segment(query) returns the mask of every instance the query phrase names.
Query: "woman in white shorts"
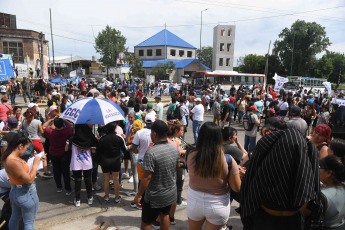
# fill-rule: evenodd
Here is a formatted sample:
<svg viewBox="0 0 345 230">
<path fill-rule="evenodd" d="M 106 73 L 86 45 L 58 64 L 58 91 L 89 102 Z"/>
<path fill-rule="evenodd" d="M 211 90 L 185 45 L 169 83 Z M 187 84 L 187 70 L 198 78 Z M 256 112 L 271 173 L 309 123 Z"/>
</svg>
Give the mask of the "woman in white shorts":
<svg viewBox="0 0 345 230">
<path fill-rule="evenodd" d="M 230 173 L 228 171 L 228 165 L 223 150 L 221 128 L 212 122 L 206 122 L 201 128 L 199 134 L 195 150 L 190 151 L 186 159 L 189 172 L 189 186 L 187 196 L 188 203 L 187 210 L 188 221 L 190 230 L 200 230 L 206 220 L 206 230 L 219 229 L 227 223 L 230 213 L 230 206 L 229 183 L 232 191 L 239 192 L 241 184 L 238 165 L 232 158 Z"/>
</svg>

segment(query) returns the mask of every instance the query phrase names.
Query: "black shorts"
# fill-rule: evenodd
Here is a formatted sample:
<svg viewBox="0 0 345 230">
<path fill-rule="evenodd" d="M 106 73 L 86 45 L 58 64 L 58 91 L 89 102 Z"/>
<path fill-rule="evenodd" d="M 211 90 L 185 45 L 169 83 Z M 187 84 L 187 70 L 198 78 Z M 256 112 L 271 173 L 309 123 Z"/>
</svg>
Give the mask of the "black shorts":
<svg viewBox="0 0 345 230">
<path fill-rule="evenodd" d="M 118 172 L 120 171 L 121 167 L 121 161 L 120 157 L 116 157 L 118 158 L 102 158 L 101 163 L 101 168 L 103 173 Z"/>
<path fill-rule="evenodd" d="M 286 116 L 287 114 L 287 110 L 280 110 L 280 116 Z"/>
<path fill-rule="evenodd" d="M 39 92 L 40 96 L 45 96 L 45 90 L 40 90 Z"/>
<path fill-rule="evenodd" d="M 150 224 L 154 221 L 156 220 L 160 213 L 161 213 L 164 215 L 169 215 L 170 209 L 172 204 L 169 205 L 165 207 L 159 208 L 151 208 L 150 204 L 144 202 L 142 206 L 142 222 L 147 223 L 145 224 Z"/>
<path fill-rule="evenodd" d="M 128 153 L 124 153 L 124 155 L 123 159 L 126 160 L 130 160 L 131 159 L 130 154 L 130 152 L 126 152 Z"/>
</svg>

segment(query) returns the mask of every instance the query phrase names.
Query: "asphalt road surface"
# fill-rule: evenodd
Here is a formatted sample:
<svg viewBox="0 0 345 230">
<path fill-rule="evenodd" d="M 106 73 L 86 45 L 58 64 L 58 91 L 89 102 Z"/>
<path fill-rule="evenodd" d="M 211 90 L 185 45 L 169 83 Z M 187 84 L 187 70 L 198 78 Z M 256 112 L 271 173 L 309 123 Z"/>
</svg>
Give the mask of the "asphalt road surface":
<svg viewBox="0 0 345 230">
<path fill-rule="evenodd" d="M 36 180 L 37 190 L 39 198 L 39 207 L 35 225 L 37 229 L 52 230 L 68 229 L 71 230 L 90 230 L 96 227 L 99 223 L 103 222 L 112 224 L 108 229 L 140 229 L 141 217 L 141 211 L 130 207 L 130 203 L 132 202 L 134 197 L 129 197 L 124 193 L 133 190 L 133 184 L 128 182 L 128 179 L 123 180 L 123 189 L 119 190 L 122 200 L 120 204 L 115 205 L 114 200 L 114 191 L 112 190 L 110 194 L 111 198 L 110 204 L 105 204 L 103 199 L 104 195 L 103 189 L 94 193 L 94 203 L 90 207 L 87 203 L 86 189 L 82 184 L 81 201 L 81 207 L 76 207 L 73 205 L 74 193 L 70 196 L 66 196 L 64 190 L 61 194 L 56 192 L 56 186 L 53 179 L 47 179 L 40 177 L 43 173 L 41 170 Z M 186 213 L 186 207 L 177 207 L 175 217 L 176 225 L 171 225 L 169 229 L 183 230 L 188 228 L 188 219 Z M 234 230 L 242 229 L 242 226 L 239 214 L 234 211 L 238 206 L 238 203 L 234 201 L 231 206 L 230 218 L 228 224 L 232 225 Z M 240 142 L 244 145 L 244 130 L 241 125 L 235 124 L 232 126 L 237 129 Z M 185 137 L 186 143 L 193 143 L 193 138 L 191 121 Z M 189 182 L 188 173 L 186 175 L 182 197 L 187 200 L 187 191 Z M 98 172 L 98 184 L 103 186 L 103 178 L 100 166 Z M 213 117 L 210 112 L 203 121 L 212 121 Z M 51 172 L 53 167 L 48 166 Z M 75 183 L 71 181 L 73 188 Z M 19 97 L 17 101 L 21 101 Z"/>
</svg>

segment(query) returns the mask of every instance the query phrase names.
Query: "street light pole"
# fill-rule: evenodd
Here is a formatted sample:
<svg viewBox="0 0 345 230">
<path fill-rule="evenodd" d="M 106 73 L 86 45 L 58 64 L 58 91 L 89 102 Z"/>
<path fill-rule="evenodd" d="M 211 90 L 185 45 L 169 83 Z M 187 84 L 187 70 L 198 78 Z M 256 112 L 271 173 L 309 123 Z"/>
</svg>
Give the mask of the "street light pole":
<svg viewBox="0 0 345 230">
<path fill-rule="evenodd" d="M 202 45 L 201 41 L 202 37 L 202 16 L 203 12 L 208 10 L 208 8 L 207 8 L 201 11 L 201 20 L 200 35 L 200 44 L 199 57 L 199 61 L 201 60 L 201 53 Z M 200 66 L 201 66 L 199 62 L 199 71 L 200 71 Z"/>
</svg>

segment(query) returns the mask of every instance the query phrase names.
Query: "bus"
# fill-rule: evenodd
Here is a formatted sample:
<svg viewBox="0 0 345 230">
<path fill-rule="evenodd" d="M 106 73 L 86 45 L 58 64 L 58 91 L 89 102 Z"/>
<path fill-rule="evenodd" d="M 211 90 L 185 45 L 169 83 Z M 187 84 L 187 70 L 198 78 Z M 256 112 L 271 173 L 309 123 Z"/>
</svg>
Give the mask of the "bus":
<svg viewBox="0 0 345 230">
<path fill-rule="evenodd" d="M 234 85 L 237 89 L 240 85 L 249 86 L 254 86 L 252 85 L 261 86 L 264 84 L 265 74 L 255 74 L 239 73 L 235 71 L 221 71 L 217 71 L 209 72 L 208 71 L 204 72 L 196 72 L 192 73 L 191 78 L 191 85 L 198 94 L 202 89 L 205 84 L 213 84 L 220 85 L 220 88 L 228 94 L 229 94 L 231 86 Z"/>
<path fill-rule="evenodd" d="M 323 83 L 328 81 L 326 80 L 328 79 L 318 78 L 303 77 L 297 76 L 292 76 L 288 77 L 288 82 L 284 84 L 284 88 L 288 90 L 293 90 L 300 89 L 300 87 L 303 87 L 305 89 L 310 90 L 311 88 L 317 90 L 321 90 L 319 91 L 324 92 L 326 88 L 325 87 Z"/>
</svg>

